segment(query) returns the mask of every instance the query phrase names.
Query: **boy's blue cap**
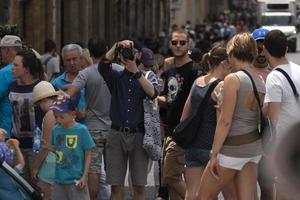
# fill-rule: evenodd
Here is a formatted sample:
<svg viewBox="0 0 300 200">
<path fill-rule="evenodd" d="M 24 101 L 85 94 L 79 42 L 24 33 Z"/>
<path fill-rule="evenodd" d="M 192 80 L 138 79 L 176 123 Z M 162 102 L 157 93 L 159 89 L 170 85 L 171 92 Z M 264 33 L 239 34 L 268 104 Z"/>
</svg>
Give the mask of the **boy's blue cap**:
<svg viewBox="0 0 300 200">
<path fill-rule="evenodd" d="M 13 163 L 13 155 L 7 144 L 4 142 L 0 142 L 0 160 L 3 161 L 7 162 L 10 165 L 14 164 Z"/>
<path fill-rule="evenodd" d="M 59 95 L 57 98 L 50 107 L 50 111 L 51 110 L 54 112 L 61 112 L 61 113 L 75 110 L 75 107 L 74 102 L 69 96 L 63 95 Z"/>
<path fill-rule="evenodd" d="M 259 29 L 255 29 L 252 33 L 252 37 L 253 37 L 255 41 L 260 40 L 264 40 L 266 35 L 266 34 L 270 31 L 264 28 L 257 28 Z"/>
</svg>

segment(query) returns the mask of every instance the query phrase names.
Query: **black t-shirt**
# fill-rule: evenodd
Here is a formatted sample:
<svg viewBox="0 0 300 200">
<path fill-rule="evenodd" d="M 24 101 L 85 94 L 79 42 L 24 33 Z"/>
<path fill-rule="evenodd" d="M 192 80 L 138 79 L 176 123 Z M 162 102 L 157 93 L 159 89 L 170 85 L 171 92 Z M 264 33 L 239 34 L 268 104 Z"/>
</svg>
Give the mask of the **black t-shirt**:
<svg viewBox="0 0 300 200">
<path fill-rule="evenodd" d="M 164 122 L 167 126 L 166 135 L 170 135 L 173 131 L 173 130 L 179 122 L 183 109 L 184 105 L 189 94 L 191 88 L 195 79 L 202 73 L 197 66 L 191 61 L 180 67 L 171 67 L 169 71 L 167 71 L 165 75 L 166 75 L 165 84 L 163 95 L 167 96 L 167 108 L 166 117 Z"/>
</svg>

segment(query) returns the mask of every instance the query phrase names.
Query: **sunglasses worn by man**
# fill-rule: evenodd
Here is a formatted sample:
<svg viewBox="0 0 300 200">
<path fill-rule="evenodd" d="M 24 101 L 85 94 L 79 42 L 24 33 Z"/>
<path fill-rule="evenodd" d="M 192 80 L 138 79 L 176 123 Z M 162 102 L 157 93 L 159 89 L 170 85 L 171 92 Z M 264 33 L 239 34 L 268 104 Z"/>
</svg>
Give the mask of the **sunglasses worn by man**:
<svg viewBox="0 0 300 200">
<path fill-rule="evenodd" d="M 180 46 L 183 46 L 187 44 L 187 41 L 185 40 L 172 40 L 171 43 L 173 46 L 177 46 L 179 42 Z"/>
</svg>

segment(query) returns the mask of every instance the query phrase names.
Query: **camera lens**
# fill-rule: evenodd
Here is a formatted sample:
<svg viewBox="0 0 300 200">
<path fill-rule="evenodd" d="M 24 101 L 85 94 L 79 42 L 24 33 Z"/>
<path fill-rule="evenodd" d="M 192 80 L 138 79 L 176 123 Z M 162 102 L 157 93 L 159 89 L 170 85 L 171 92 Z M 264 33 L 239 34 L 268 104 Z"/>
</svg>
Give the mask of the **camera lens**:
<svg viewBox="0 0 300 200">
<path fill-rule="evenodd" d="M 134 56 L 133 51 L 131 48 L 123 48 L 121 52 L 121 56 L 122 55 L 124 59 L 133 60 L 134 60 Z"/>
</svg>

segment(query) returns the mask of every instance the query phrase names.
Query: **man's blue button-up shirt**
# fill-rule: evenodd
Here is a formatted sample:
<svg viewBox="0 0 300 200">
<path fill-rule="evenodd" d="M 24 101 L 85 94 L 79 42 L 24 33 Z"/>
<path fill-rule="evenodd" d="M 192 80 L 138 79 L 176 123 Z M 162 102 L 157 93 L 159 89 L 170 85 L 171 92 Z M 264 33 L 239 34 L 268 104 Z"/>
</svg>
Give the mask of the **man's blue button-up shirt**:
<svg viewBox="0 0 300 200">
<path fill-rule="evenodd" d="M 144 122 L 144 116 L 143 99 L 146 98 L 146 94 L 138 80 L 133 77 L 133 74 L 125 69 L 121 71 L 115 70 L 112 67 L 111 63 L 100 62 L 99 66 L 99 70 L 101 74 L 106 82 L 111 92 L 111 99 L 110 116 L 113 125 L 121 127 L 129 127 L 131 128 L 142 127 Z M 153 73 L 151 73 L 148 78 L 149 80 L 156 79 L 156 75 Z"/>
</svg>

